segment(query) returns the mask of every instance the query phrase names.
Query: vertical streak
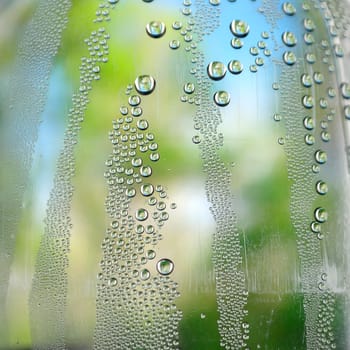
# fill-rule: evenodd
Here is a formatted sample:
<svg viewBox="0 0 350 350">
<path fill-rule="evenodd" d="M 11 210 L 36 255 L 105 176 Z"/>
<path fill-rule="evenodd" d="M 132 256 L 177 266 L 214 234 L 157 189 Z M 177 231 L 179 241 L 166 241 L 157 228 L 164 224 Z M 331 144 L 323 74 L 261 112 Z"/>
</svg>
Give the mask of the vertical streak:
<svg viewBox="0 0 350 350">
<path fill-rule="evenodd" d="M 66 24 L 70 4 L 69 0 L 58 1 L 50 0 L 39 1 L 31 20 L 25 28 L 25 32 L 19 43 L 16 60 L 7 82 L 6 90 L 7 96 L 4 103 L 1 124 L 0 147 L 1 151 L 1 176 L 0 217 L 1 221 L 0 236 L 0 311 L 0 323 L 6 326 L 5 309 L 10 271 L 13 259 L 14 249 L 21 212 L 23 194 L 26 188 L 32 161 L 33 153 L 37 139 L 40 120 L 40 116 L 44 108 L 48 87 L 48 81 L 53 61 L 61 41 L 61 34 Z M 0 334 L 1 339 L 6 339 L 6 334 Z"/>
</svg>

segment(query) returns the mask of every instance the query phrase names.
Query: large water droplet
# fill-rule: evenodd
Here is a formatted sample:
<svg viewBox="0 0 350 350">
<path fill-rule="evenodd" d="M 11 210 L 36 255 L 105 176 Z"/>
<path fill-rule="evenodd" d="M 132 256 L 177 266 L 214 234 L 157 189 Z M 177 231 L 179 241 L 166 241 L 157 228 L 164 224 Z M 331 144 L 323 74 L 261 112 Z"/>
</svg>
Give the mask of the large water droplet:
<svg viewBox="0 0 350 350">
<path fill-rule="evenodd" d="M 151 176 L 152 172 L 152 168 L 149 166 L 142 166 L 140 169 L 140 173 L 143 177 L 147 177 Z"/>
<path fill-rule="evenodd" d="M 314 128 L 314 121 L 312 117 L 305 117 L 303 121 L 304 127 L 308 130 L 313 130 Z"/>
<path fill-rule="evenodd" d="M 318 222 L 323 223 L 327 221 L 328 219 L 328 214 L 326 210 L 324 208 L 320 207 L 316 209 L 314 213 L 315 218 Z"/>
<path fill-rule="evenodd" d="M 284 44 L 290 47 L 292 47 L 296 45 L 297 44 L 297 40 L 294 34 L 295 33 L 289 32 L 284 32 L 282 35 L 282 40 Z"/>
<path fill-rule="evenodd" d="M 317 162 L 317 163 L 322 164 L 326 163 L 327 161 L 327 153 L 321 150 L 317 150 L 315 154 L 315 158 Z"/>
<path fill-rule="evenodd" d="M 346 99 L 350 99 L 350 84 L 348 83 L 342 83 L 340 86 L 342 96 Z"/>
<path fill-rule="evenodd" d="M 136 89 L 140 94 L 147 95 L 153 92 L 155 87 L 155 81 L 153 77 L 149 75 L 141 75 L 137 77 L 135 81 L 135 87 Z"/>
<path fill-rule="evenodd" d="M 294 65 L 296 62 L 296 57 L 294 53 L 290 51 L 286 51 L 283 55 L 283 61 L 288 65 Z"/>
<path fill-rule="evenodd" d="M 230 95 L 228 92 L 224 91 L 216 91 L 214 95 L 214 101 L 217 105 L 221 107 L 226 106 L 230 103 Z"/>
<path fill-rule="evenodd" d="M 295 14 L 296 12 L 296 10 L 293 4 L 289 2 L 284 2 L 282 5 L 283 12 L 287 15 L 291 16 Z"/>
<path fill-rule="evenodd" d="M 170 275 L 174 268 L 174 264 L 173 263 L 170 259 L 164 258 L 160 260 L 157 263 L 156 267 L 158 272 L 163 275 Z"/>
<path fill-rule="evenodd" d="M 147 196 L 151 196 L 153 194 L 154 190 L 154 188 L 152 184 L 144 184 L 142 185 L 140 190 L 142 195 Z"/>
<path fill-rule="evenodd" d="M 317 193 L 321 195 L 325 195 L 328 191 L 328 187 L 326 183 L 325 182 L 320 180 L 316 184 L 316 189 Z"/>
<path fill-rule="evenodd" d="M 310 109 L 314 106 L 314 101 L 313 97 L 309 95 L 304 95 L 302 99 L 302 103 L 305 108 Z"/>
<path fill-rule="evenodd" d="M 233 20 L 231 23 L 230 27 L 233 34 L 238 37 L 244 37 L 248 35 L 250 29 L 249 25 L 245 22 L 241 20 Z"/>
<path fill-rule="evenodd" d="M 238 74 L 242 72 L 243 70 L 243 65 L 240 61 L 236 60 L 231 60 L 228 65 L 228 68 L 230 72 L 234 74 Z"/>
<path fill-rule="evenodd" d="M 159 38 L 163 36 L 164 35 L 166 31 L 166 27 L 164 23 L 160 21 L 150 21 L 146 26 L 146 31 L 148 35 L 154 38 Z"/>
<path fill-rule="evenodd" d="M 210 62 L 207 68 L 208 75 L 211 79 L 215 80 L 219 80 L 221 79 L 225 76 L 226 72 L 226 66 L 221 62 L 217 61 L 213 61 L 211 62 Z"/>
</svg>

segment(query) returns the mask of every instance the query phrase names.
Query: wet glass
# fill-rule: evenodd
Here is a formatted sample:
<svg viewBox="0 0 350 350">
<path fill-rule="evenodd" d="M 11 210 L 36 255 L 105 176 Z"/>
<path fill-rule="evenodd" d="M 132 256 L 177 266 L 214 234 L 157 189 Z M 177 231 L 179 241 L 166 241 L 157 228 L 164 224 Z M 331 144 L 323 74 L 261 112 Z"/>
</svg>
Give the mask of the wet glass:
<svg viewBox="0 0 350 350">
<path fill-rule="evenodd" d="M 28 0 L 0 2 L 0 138 L 1 146 L 0 321 L 0 349 L 123 349 L 127 350 L 204 349 L 349 349 L 349 271 L 350 67 L 350 5 L 347 1 L 205 0 L 161 1 L 143 0 L 76 1 Z"/>
</svg>

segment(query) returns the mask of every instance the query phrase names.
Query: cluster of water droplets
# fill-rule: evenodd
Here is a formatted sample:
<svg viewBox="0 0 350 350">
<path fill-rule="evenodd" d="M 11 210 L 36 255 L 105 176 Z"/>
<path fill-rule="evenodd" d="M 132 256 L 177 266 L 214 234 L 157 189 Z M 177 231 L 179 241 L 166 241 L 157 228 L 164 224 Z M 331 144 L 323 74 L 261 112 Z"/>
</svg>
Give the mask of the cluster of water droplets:
<svg viewBox="0 0 350 350">
<path fill-rule="evenodd" d="M 85 41 L 88 51 L 88 55 L 81 58 L 80 73 L 80 85 L 72 97 L 72 106 L 69 111 L 67 125 L 64 137 L 63 147 L 59 154 L 54 182 L 47 205 L 47 216 L 45 222 L 45 231 L 41 241 L 37 258 L 30 299 L 31 316 L 33 320 L 32 325 L 34 342 L 38 342 L 47 349 L 65 348 L 65 342 L 64 335 L 65 309 L 67 294 L 67 279 L 68 255 L 70 247 L 70 238 L 72 225 L 70 214 L 72 197 L 74 190 L 72 182 L 75 171 L 75 160 L 74 153 L 87 105 L 89 101 L 88 96 L 95 80 L 99 80 L 100 76 L 101 65 L 108 61 L 108 43 L 109 35 L 101 25 L 97 30 L 92 31 L 90 35 Z M 105 3 L 101 3 L 95 17 L 94 22 L 100 23 L 99 14 L 100 9 L 106 9 L 110 6 Z M 51 336 L 51 344 L 45 344 L 47 333 Z"/>
<path fill-rule="evenodd" d="M 145 74 L 137 77 L 133 85 L 128 86 L 126 92 L 128 104 L 120 106 L 120 118 L 113 121 L 113 128 L 108 135 L 114 149 L 106 162 L 107 168 L 104 175 L 107 181 L 109 191 L 106 201 L 106 210 L 110 219 L 110 225 L 107 229 L 101 246 L 103 255 L 100 265 L 101 271 L 98 276 L 97 295 L 97 322 L 95 334 L 95 349 L 114 349 L 117 341 L 119 349 L 155 349 L 178 348 L 178 326 L 181 316 L 174 302 L 179 295 L 177 284 L 170 277 L 174 269 L 174 262 L 167 257 L 157 256 L 156 245 L 163 238 L 161 230 L 169 218 L 169 209 L 175 209 L 177 204 L 169 202 L 168 194 L 162 185 L 153 182 L 153 164 L 160 159 L 159 147 L 149 121 L 143 115 L 142 102 L 143 96 L 152 94 L 156 86 L 155 78 Z"/>
</svg>

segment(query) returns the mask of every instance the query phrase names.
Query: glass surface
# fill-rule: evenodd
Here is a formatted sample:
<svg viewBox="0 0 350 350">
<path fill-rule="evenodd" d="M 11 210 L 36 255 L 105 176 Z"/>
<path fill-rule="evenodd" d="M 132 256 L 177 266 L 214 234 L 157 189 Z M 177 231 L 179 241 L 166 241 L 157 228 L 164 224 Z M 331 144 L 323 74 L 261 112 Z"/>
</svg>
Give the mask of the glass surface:
<svg viewBox="0 0 350 350">
<path fill-rule="evenodd" d="M 0 349 L 120 349 L 131 350 L 199 349 L 286 349 L 349 349 L 349 270 L 350 44 L 350 9 L 348 1 L 209 0 L 159 1 L 123 0 L 95 1 L 12 0 L 0 2 L 0 147 L 1 151 L 0 316 Z"/>
</svg>

